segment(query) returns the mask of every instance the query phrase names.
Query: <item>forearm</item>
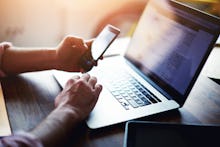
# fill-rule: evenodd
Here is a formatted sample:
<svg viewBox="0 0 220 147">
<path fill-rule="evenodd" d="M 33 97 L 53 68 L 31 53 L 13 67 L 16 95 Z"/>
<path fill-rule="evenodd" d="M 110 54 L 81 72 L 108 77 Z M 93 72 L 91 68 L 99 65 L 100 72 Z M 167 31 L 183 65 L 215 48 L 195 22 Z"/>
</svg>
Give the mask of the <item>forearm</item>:
<svg viewBox="0 0 220 147">
<path fill-rule="evenodd" d="M 2 70 L 7 74 L 16 74 L 25 72 L 38 71 L 42 70 L 55 69 L 57 64 L 56 54 L 56 50 L 54 49 L 6 49 L 3 55 L 2 62 Z"/>
<path fill-rule="evenodd" d="M 43 122 L 31 132 L 36 138 L 42 142 L 45 147 L 54 146 L 59 146 L 68 136 L 73 129 L 79 122 L 79 120 L 72 110 L 71 110 L 67 108 L 57 108 L 59 109 L 55 109 Z"/>
</svg>

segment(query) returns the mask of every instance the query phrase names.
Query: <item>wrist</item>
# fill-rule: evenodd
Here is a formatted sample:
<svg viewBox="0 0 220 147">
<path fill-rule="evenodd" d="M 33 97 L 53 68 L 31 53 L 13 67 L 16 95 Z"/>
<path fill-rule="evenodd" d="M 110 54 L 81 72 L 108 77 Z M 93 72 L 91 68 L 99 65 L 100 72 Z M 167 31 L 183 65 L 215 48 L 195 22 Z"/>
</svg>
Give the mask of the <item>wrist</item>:
<svg viewBox="0 0 220 147">
<path fill-rule="evenodd" d="M 48 49 L 50 50 L 45 50 L 45 51 L 47 55 L 46 59 L 47 57 L 49 61 L 48 62 L 49 66 L 48 64 L 50 70 L 51 69 L 57 69 L 59 63 L 56 51 L 56 49 Z"/>
<path fill-rule="evenodd" d="M 75 113 L 71 108 L 67 107 L 62 107 L 62 106 L 54 109 L 43 122 L 32 131 L 31 132 L 35 137 L 35 138 L 39 140 L 46 146 L 53 146 L 58 144 L 63 141 L 67 138 L 68 134 L 71 134 L 71 132 L 76 126 L 79 122 L 79 119 Z"/>
<path fill-rule="evenodd" d="M 77 123 L 81 121 L 80 116 L 75 110 L 72 106 L 64 105 L 66 106 L 59 106 L 55 108 L 53 112 L 52 112 L 54 116 L 61 115 L 65 118 L 63 118 L 67 123 L 74 124 L 72 123 Z"/>
<path fill-rule="evenodd" d="M 55 62 L 54 67 L 55 65 L 54 69 L 58 70 L 62 70 L 62 65 L 60 60 L 60 56 L 57 50 L 55 52 L 55 59 L 54 64 Z"/>
</svg>

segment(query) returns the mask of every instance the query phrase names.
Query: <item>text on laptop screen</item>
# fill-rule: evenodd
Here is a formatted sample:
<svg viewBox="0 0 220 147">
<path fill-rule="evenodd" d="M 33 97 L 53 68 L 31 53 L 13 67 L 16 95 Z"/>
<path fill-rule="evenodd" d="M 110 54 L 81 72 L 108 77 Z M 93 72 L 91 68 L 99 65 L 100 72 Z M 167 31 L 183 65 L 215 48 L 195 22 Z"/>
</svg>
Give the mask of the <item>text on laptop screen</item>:
<svg viewBox="0 0 220 147">
<path fill-rule="evenodd" d="M 170 87 L 175 90 L 182 95 L 184 95 L 188 88 L 209 47 L 213 42 L 214 37 L 216 37 L 216 30 L 219 30 L 219 26 L 207 20 L 199 18 L 194 15 L 173 7 L 166 0 L 158 2 L 151 0 L 148 4 L 143 14 L 134 34 L 127 52 L 126 51 L 126 56 L 133 63 L 146 75 L 155 81 L 156 79 L 156 83 L 165 87 Z"/>
</svg>

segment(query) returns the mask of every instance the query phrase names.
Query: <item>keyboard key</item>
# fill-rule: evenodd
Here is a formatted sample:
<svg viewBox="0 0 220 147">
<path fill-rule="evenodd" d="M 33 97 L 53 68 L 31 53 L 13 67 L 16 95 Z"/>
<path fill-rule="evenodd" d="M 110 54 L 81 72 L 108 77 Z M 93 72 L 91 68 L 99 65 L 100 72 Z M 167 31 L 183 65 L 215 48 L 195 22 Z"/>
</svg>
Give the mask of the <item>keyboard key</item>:
<svg viewBox="0 0 220 147">
<path fill-rule="evenodd" d="M 140 106 L 132 99 L 131 99 L 127 101 L 131 104 L 131 106 L 134 108 L 136 108 Z"/>
<path fill-rule="evenodd" d="M 124 98 L 120 95 L 118 95 L 114 97 L 118 100 L 121 99 L 122 99 Z"/>
<path fill-rule="evenodd" d="M 122 99 L 118 100 L 123 107 L 127 110 L 129 110 L 129 104 L 126 100 Z"/>
<path fill-rule="evenodd" d="M 141 100 L 144 102 L 144 105 L 148 105 L 152 103 L 150 102 L 145 98 Z"/>
<path fill-rule="evenodd" d="M 117 96 L 121 94 L 117 91 L 113 91 L 111 92 L 113 96 Z"/>
<path fill-rule="evenodd" d="M 132 99 L 130 96 L 127 96 L 123 98 L 126 99 L 128 101 Z"/>
</svg>

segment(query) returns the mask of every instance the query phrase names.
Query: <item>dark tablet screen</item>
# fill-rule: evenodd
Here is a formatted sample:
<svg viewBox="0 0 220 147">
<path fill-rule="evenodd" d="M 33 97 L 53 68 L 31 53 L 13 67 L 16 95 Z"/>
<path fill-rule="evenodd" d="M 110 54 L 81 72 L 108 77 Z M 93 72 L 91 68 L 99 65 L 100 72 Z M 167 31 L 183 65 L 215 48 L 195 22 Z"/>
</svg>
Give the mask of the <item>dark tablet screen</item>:
<svg viewBox="0 0 220 147">
<path fill-rule="evenodd" d="M 218 135 L 220 132 L 220 126 L 213 126 L 191 125 L 171 124 L 161 123 L 139 122 L 130 122 L 128 123 L 127 123 L 124 143 L 124 147 L 194 147 L 198 146 L 200 147 L 215 146 L 219 146 Z"/>
</svg>

